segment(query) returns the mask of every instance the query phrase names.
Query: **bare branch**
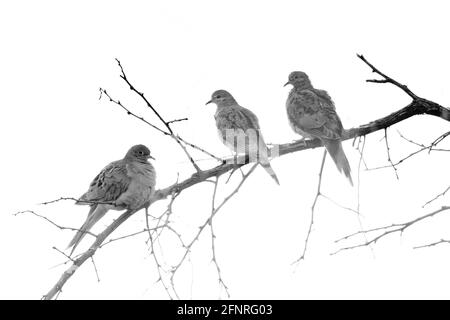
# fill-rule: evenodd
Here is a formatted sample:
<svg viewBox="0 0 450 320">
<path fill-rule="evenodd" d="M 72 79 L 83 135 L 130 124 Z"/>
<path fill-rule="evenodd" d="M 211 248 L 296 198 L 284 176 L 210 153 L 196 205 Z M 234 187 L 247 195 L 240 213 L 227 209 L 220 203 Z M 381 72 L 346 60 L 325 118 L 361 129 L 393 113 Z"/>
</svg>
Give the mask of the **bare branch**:
<svg viewBox="0 0 450 320">
<path fill-rule="evenodd" d="M 101 248 L 113 242 L 129 238 L 134 237 L 141 234 L 150 232 L 156 230 L 166 227 L 167 226 L 163 225 L 161 226 L 156 226 L 152 228 L 148 227 L 142 230 L 129 234 L 119 237 L 111 239 L 106 242 L 105 242 L 98 247 Z"/>
<path fill-rule="evenodd" d="M 322 197 L 330 202 L 336 206 L 348 211 L 349 211 L 356 214 L 360 215 L 360 213 L 356 210 L 352 208 L 342 205 L 328 196 L 322 193 L 321 192 L 321 197 Z"/>
<path fill-rule="evenodd" d="M 60 225 L 54 222 L 48 218 L 37 213 L 31 210 L 27 210 L 25 211 L 21 211 L 14 214 L 16 216 L 20 214 L 29 213 L 34 215 L 38 217 L 47 221 L 48 222 L 61 230 L 82 231 L 81 230 L 76 228 L 66 227 Z M 97 237 L 98 236 L 92 233 L 93 232 L 85 231 L 85 233 L 89 234 L 95 237 Z"/>
<path fill-rule="evenodd" d="M 213 215 L 215 211 L 215 202 L 218 184 L 219 182 L 219 178 L 216 178 L 212 197 L 212 202 L 211 213 L 209 221 L 210 228 L 211 234 L 211 241 L 212 257 L 212 261 L 215 265 L 218 276 L 219 285 L 221 285 L 224 289 L 228 297 L 230 299 L 230 295 L 227 286 L 223 280 L 220 267 L 219 266 L 216 256 L 215 242 L 216 236 L 214 232 L 213 223 Z"/>
<path fill-rule="evenodd" d="M 57 283 L 51 288 L 47 294 L 43 296 L 43 300 L 49 300 L 53 298 L 60 292 L 61 292 L 64 285 L 67 281 L 86 260 L 92 257 L 103 242 L 112 232 L 138 210 L 128 210 L 119 217 L 119 218 L 112 223 L 101 233 L 96 237 L 96 239 L 89 249 L 82 254 L 74 260 L 70 267 L 63 273 Z"/>
<path fill-rule="evenodd" d="M 207 151 L 200 147 L 189 142 L 188 142 L 178 135 L 177 134 L 177 139 L 178 139 L 186 145 L 201 152 L 218 161 L 224 164 L 223 159 L 222 159 Z"/>
<path fill-rule="evenodd" d="M 146 104 L 153 112 L 164 125 L 167 129 L 170 135 L 178 144 L 182 149 L 186 155 L 197 172 L 201 171 L 200 169 L 191 156 L 185 147 L 174 133 L 170 125 L 171 123 L 164 120 L 162 116 L 159 113 L 152 105 L 144 95 L 144 93 L 139 91 L 131 84 L 126 75 L 120 61 L 116 57 L 116 60 L 120 68 L 122 73 L 120 77 L 127 83 L 131 91 L 132 91 L 139 95 L 143 99 Z"/>
<path fill-rule="evenodd" d="M 437 142 L 439 138 L 433 141 L 429 146 L 419 143 L 407 138 L 402 134 L 398 131 L 397 131 L 400 137 L 406 141 L 416 146 L 420 147 L 420 149 L 415 150 L 417 151 L 412 152 L 406 156 L 394 163 L 390 160 L 390 165 L 386 165 L 372 168 L 366 168 L 367 171 L 383 169 L 393 167 L 397 172 L 396 168 L 401 164 L 407 160 L 420 153 L 426 150 L 433 151 L 449 151 L 445 149 L 439 149 L 435 148 L 440 141 L 436 143 Z"/>
<path fill-rule="evenodd" d="M 450 240 L 441 239 L 440 241 L 439 239 L 439 241 L 424 245 L 422 245 L 414 247 L 414 249 L 426 248 L 439 245 L 442 244 L 450 244 Z"/>
<path fill-rule="evenodd" d="M 155 250 L 154 241 L 155 241 L 151 232 L 150 231 L 148 232 L 150 244 L 150 255 L 152 256 L 157 269 L 158 274 L 158 278 L 157 282 L 160 282 L 170 299 L 173 299 L 172 293 L 170 291 L 168 286 L 165 281 L 163 277 L 163 274 L 165 271 L 157 255 Z M 149 229 L 148 215 L 146 211 L 146 220 L 147 228 L 149 231 Z M 174 287 L 173 290 L 176 296 L 177 294 Z"/>
<path fill-rule="evenodd" d="M 431 152 L 434 146 L 435 146 L 441 142 L 445 139 L 450 135 L 450 131 L 448 131 L 437 138 L 431 143 L 429 148 L 429 152 Z"/>
<path fill-rule="evenodd" d="M 171 283 L 174 284 L 174 276 L 181 266 L 189 253 L 193 245 L 198 239 L 206 227 L 214 217 L 227 202 L 238 192 L 244 183 L 251 174 L 255 169 L 258 164 L 254 164 L 238 185 L 220 204 L 220 205 L 215 208 L 211 214 L 206 220 L 199 228 L 198 232 L 196 234 L 185 248 L 184 254 L 177 264 L 172 268 Z"/>
<path fill-rule="evenodd" d="M 387 153 L 388 157 L 388 161 L 391 165 L 391 166 L 394 170 L 397 180 L 399 179 L 398 172 L 397 174 L 397 169 L 394 165 L 391 159 L 390 152 L 390 148 L 389 146 L 387 132 L 387 128 L 384 129 L 385 134 L 384 137 L 386 145 Z"/>
<path fill-rule="evenodd" d="M 370 236 L 375 233 L 379 233 L 377 235 L 373 235 L 371 240 L 367 241 L 364 243 L 344 247 L 332 253 L 333 255 L 346 250 L 354 249 L 370 245 L 375 243 L 379 240 L 389 235 L 389 234 L 398 233 L 402 234 L 408 228 L 425 219 L 430 218 L 442 212 L 449 210 L 450 206 L 444 206 L 439 209 L 427 214 L 406 222 L 394 224 L 389 225 L 356 232 L 352 234 L 343 237 L 335 241 L 336 243 L 351 239 L 357 235 L 363 234 L 364 235 Z"/>
<path fill-rule="evenodd" d="M 74 261 L 73 258 L 68 255 L 59 249 L 54 246 L 51 248 L 53 249 L 64 256 L 64 257 L 68 259 L 66 262 L 66 263 L 70 261 L 74 262 L 72 261 Z"/>
<path fill-rule="evenodd" d="M 108 202 L 94 201 L 82 200 L 72 197 L 60 197 L 60 198 L 53 200 L 45 202 L 40 203 L 40 205 L 47 205 L 62 201 L 66 201 L 69 200 L 74 201 L 79 204 L 100 204 L 115 205 L 115 203 L 113 202 Z"/>
<path fill-rule="evenodd" d="M 385 79 L 383 80 L 366 80 L 367 82 L 380 83 L 390 83 L 398 87 L 411 97 L 414 100 L 418 99 L 418 95 L 417 97 L 406 85 L 401 84 L 380 71 L 370 63 L 366 60 L 364 56 L 358 54 L 357 56 L 372 69 L 372 72 L 376 73 Z"/>
<path fill-rule="evenodd" d="M 422 207 L 422 208 L 426 206 L 434 201 L 440 197 L 444 196 L 450 189 L 450 186 L 448 186 L 444 191 L 437 195 L 432 199 L 426 202 Z"/>
<path fill-rule="evenodd" d="M 189 119 L 187 118 L 180 118 L 182 119 L 177 119 L 169 121 L 168 120 L 167 124 L 171 125 L 170 124 L 178 122 L 186 121 Z"/>
<path fill-rule="evenodd" d="M 178 143 L 186 155 L 188 156 L 189 160 L 193 165 L 196 170 L 196 171 L 200 171 L 200 169 L 188 152 L 177 137 L 173 134 L 172 130 L 169 125 L 165 122 L 164 122 L 170 130 L 167 132 L 159 128 L 143 118 L 142 116 L 139 116 L 132 112 L 127 108 L 118 100 L 113 99 L 107 92 L 107 91 L 101 88 L 100 87 L 100 91 L 108 97 L 110 101 L 114 103 L 119 106 L 127 112 L 127 114 L 132 116 L 144 122 L 145 123 L 158 131 L 163 134 L 171 137 Z"/>
<path fill-rule="evenodd" d="M 116 58 L 116 60 L 121 70 L 121 74 L 120 76 L 128 85 L 131 91 L 135 92 L 137 94 L 144 100 L 146 104 L 153 112 L 165 126 L 171 135 L 173 136 L 174 134 L 170 126 L 170 123 L 165 121 L 159 113 L 150 103 L 144 95 L 144 93 L 139 91 L 131 84 L 127 78 L 123 68 L 120 61 Z"/>
<path fill-rule="evenodd" d="M 95 263 L 93 256 L 90 257 L 90 258 L 94 268 L 98 283 L 99 281 L 100 283 L 100 280 L 98 270 Z"/>
<path fill-rule="evenodd" d="M 319 172 L 319 176 L 317 190 L 311 209 L 310 222 L 306 238 L 305 238 L 303 250 L 299 258 L 292 263 L 295 264 L 305 259 L 306 252 L 308 247 L 308 244 L 310 236 L 314 222 L 314 217 L 316 204 L 318 199 L 321 194 L 321 188 L 322 176 L 327 153 L 326 149 L 324 149 L 324 151 L 320 169 Z"/>
</svg>

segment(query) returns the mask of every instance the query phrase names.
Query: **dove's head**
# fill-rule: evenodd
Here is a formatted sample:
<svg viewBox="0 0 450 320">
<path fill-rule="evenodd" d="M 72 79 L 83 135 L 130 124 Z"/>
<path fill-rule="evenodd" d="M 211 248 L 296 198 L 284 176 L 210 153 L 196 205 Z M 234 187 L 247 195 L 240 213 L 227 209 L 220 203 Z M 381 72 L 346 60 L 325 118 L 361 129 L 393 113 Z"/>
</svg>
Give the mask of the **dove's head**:
<svg viewBox="0 0 450 320">
<path fill-rule="evenodd" d="M 229 106 L 237 103 L 231 94 L 225 90 L 217 90 L 212 94 L 211 99 L 206 104 L 214 103 L 219 107 Z"/>
<path fill-rule="evenodd" d="M 285 86 L 289 84 L 290 84 L 297 88 L 304 88 L 311 87 L 311 83 L 307 74 L 301 71 L 293 71 L 295 72 L 291 72 L 289 76 L 288 81 L 285 85 Z"/>
<path fill-rule="evenodd" d="M 150 151 L 145 145 L 139 144 L 141 145 L 136 145 L 130 148 L 127 153 L 125 157 L 125 159 L 136 160 L 140 162 L 147 162 L 149 158 L 153 159 L 154 160 L 155 159 L 151 156 Z"/>
</svg>

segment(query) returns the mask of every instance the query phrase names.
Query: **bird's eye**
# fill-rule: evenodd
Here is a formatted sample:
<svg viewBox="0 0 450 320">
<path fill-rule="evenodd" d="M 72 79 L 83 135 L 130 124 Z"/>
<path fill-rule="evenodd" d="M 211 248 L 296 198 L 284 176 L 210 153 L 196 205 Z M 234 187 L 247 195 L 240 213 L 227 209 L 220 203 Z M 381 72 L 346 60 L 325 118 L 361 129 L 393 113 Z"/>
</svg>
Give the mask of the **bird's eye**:
<svg viewBox="0 0 450 320">
<path fill-rule="evenodd" d="M 145 153 L 143 151 L 139 151 L 139 154 L 142 155 Z"/>
<path fill-rule="evenodd" d="M 219 95 L 217 95 L 216 98 L 219 99 L 222 97 Z"/>
</svg>

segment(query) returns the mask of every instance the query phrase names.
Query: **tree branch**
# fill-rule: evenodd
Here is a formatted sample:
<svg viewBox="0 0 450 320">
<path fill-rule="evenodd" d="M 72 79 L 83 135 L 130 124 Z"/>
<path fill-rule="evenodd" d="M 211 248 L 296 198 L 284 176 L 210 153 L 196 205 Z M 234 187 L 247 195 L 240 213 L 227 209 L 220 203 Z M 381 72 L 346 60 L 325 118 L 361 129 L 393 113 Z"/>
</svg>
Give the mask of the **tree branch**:
<svg viewBox="0 0 450 320">
<path fill-rule="evenodd" d="M 379 232 L 379 234 L 372 237 L 372 239 L 359 244 L 343 247 L 336 251 L 331 254 L 333 255 L 346 250 L 354 249 L 374 244 L 379 240 L 391 234 L 398 233 L 402 234 L 408 228 L 423 220 L 434 216 L 442 212 L 449 210 L 450 206 L 444 206 L 439 209 L 427 214 L 406 222 L 394 224 L 389 225 L 360 231 L 354 233 L 341 238 L 335 241 L 336 243 L 351 239 L 358 235 L 371 235 L 375 233 Z"/>
<path fill-rule="evenodd" d="M 323 171 L 327 153 L 326 149 L 324 149 L 324 151 L 318 176 L 319 176 L 318 181 L 317 190 L 311 209 L 310 222 L 306 238 L 305 237 L 304 246 L 302 252 L 300 256 L 297 260 L 295 260 L 293 264 L 295 264 L 305 259 L 306 252 L 308 247 L 309 240 L 314 222 L 314 217 L 316 205 L 319 197 L 320 196 L 322 195 L 321 192 L 322 179 Z"/>
<path fill-rule="evenodd" d="M 136 212 L 139 210 L 128 210 L 119 217 L 119 218 L 112 223 L 101 233 L 97 236 L 94 242 L 87 251 L 86 251 L 73 261 L 72 265 L 63 273 L 57 283 L 51 288 L 47 294 L 43 296 L 43 300 L 50 300 L 62 291 L 63 286 L 83 263 L 94 255 L 96 251 L 102 244 L 111 233 L 124 222 Z"/>
<path fill-rule="evenodd" d="M 422 208 L 426 206 L 436 200 L 440 197 L 444 196 L 450 189 L 450 186 L 448 186 L 444 191 L 437 195 L 432 199 L 426 202 L 422 207 Z"/>
</svg>

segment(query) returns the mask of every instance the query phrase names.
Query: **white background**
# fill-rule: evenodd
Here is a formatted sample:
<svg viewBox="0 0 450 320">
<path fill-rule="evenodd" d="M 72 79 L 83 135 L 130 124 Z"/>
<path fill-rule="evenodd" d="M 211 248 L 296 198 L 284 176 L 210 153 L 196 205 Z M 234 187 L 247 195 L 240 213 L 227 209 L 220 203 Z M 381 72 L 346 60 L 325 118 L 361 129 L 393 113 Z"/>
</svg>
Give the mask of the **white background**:
<svg viewBox="0 0 450 320">
<path fill-rule="evenodd" d="M 62 231 L 31 215 L 11 216 L 19 210 L 33 209 L 65 226 L 80 227 L 88 209 L 66 201 L 48 207 L 36 204 L 63 196 L 79 196 L 86 190 L 92 178 L 109 162 L 121 158 L 132 144 L 147 144 L 156 158 L 157 187 L 165 187 L 193 172 L 177 145 L 99 96 L 99 87 L 106 88 L 111 95 L 156 124 L 157 120 L 119 77 L 120 72 L 114 59 L 119 57 L 132 83 L 145 94 L 166 119 L 189 117 L 189 121 L 173 125 L 181 136 L 222 157 L 230 153 L 218 140 L 213 119 L 214 105 L 203 106 L 215 89 L 228 89 L 240 104 L 253 110 L 258 116 L 267 142 L 284 143 L 300 138 L 289 129 L 284 105 L 289 89 L 283 87 L 291 70 L 307 71 L 315 87 L 329 90 L 346 129 L 366 123 L 404 107 L 410 100 L 401 90 L 390 85 L 365 83 L 373 74 L 355 55 L 360 53 L 386 73 L 409 86 L 416 94 L 450 107 L 449 82 L 450 62 L 448 6 L 446 1 L 381 1 L 371 4 L 361 1 L 88 1 L 79 1 L 71 5 L 58 1 L 13 1 L 0 4 L 1 49 L 0 53 L 1 155 L 0 274 L 0 298 L 38 299 L 49 290 L 67 266 L 53 267 L 65 259 L 51 247 L 64 248 L 74 233 Z M 308 226 L 311 206 L 315 193 L 322 149 L 286 155 L 271 162 L 282 184 L 279 188 L 260 167 L 215 219 L 217 257 L 232 298 L 450 298 L 449 249 L 446 245 L 416 251 L 412 247 L 448 237 L 449 218 L 445 213 L 407 230 L 402 237 L 393 234 L 373 246 L 329 256 L 340 247 L 333 240 L 361 229 L 356 215 L 321 198 L 306 260 L 296 268 L 290 265 L 299 256 Z M 422 215 L 448 203 L 448 195 L 423 210 L 422 205 L 449 185 L 448 152 L 419 153 L 399 167 L 399 181 L 391 168 L 361 172 L 361 219 L 365 229 L 400 222 Z M 106 246 L 94 255 L 101 280 L 98 284 L 91 262 L 87 263 L 66 283 L 61 299 L 167 299 L 145 244 L 145 235 Z M 209 230 L 199 240 L 175 280 L 181 298 L 224 298 L 211 257 Z M 428 143 L 449 129 L 448 122 L 429 116 L 416 116 L 389 129 L 392 159 L 397 161 L 417 148 L 400 138 L 396 130 L 420 143 Z M 188 242 L 209 213 L 212 185 L 204 184 L 185 191 L 176 202 L 172 220 Z M 324 193 L 343 205 L 356 208 L 357 194 L 328 158 L 324 173 Z M 365 158 L 369 168 L 388 164 L 382 131 L 367 137 Z M 145 224 L 142 211 L 117 230 L 113 237 L 142 229 Z M 348 140 L 344 145 L 356 182 L 359 154 Z M 168 260 L 180 254 L 173 240 L 167 238 L 164 252 Z M 238 182 L 238 174 L 228 186 L 220 185 L 221 198 Z M 112 213 L 93 229 L 99 231 L 119 213 Z M 156 216 L 164 210 L 164 202 L 151 207 Z M 213 167 L 214 161 L 200 161 L 201 168 Z M 205 159 L 204 155 L 194 153 L 197 159 Z M 91 242 L 87 236 L 82 249 Z"/>
</svg>

